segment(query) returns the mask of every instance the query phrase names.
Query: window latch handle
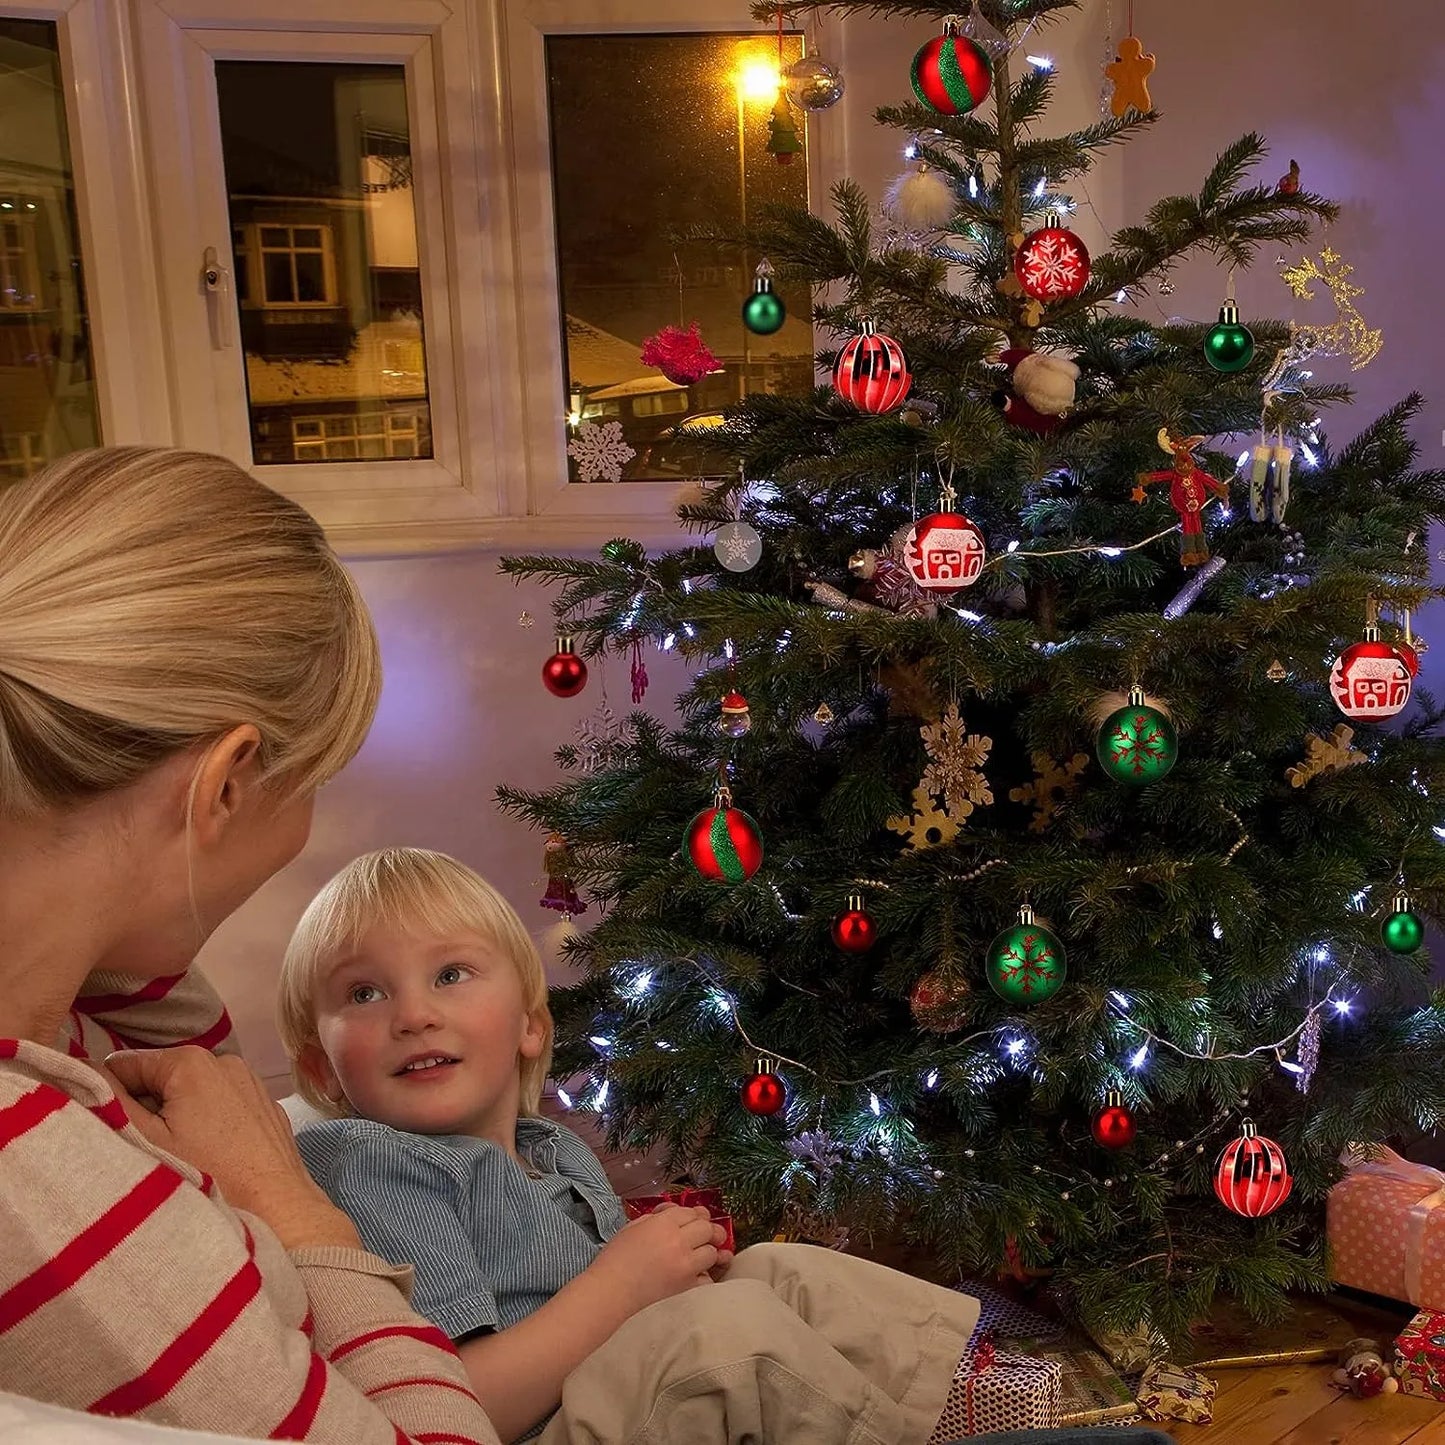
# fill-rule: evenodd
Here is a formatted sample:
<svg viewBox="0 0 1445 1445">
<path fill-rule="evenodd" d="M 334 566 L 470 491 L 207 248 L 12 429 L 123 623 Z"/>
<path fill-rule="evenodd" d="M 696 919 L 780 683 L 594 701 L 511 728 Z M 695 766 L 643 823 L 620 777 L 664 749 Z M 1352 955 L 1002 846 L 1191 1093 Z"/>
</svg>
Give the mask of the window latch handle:
<svg viewBox="0 0 1445 1445">
<path fill-rule="evenodd" d="M 234 306 L 229 269 L 222 264 L 216 247 L 206 247 L 203 254 L 201 281 L 206 298 L 213 350 L 228 349 L 234 345 Z"/>
</svg>

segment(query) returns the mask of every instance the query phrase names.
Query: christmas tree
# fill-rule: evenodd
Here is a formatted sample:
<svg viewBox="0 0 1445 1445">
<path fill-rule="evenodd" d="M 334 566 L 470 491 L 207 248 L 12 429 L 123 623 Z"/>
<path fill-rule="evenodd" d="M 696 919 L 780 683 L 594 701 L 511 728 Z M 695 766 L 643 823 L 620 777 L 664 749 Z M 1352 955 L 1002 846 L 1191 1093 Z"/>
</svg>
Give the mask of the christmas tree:
<svg viewBox="0 0 1445 1445">
<path fill-rule="evenodd" d="M 977 0 L 969 24 L 919 54 L 913 102 L 878 114 L 918 149 L 886 227 L 857 186 L 836 187 L 831 218 L 773 210 L 745 239 L 787 278 L 813 283 L 834 384 L 806 397 L 753 396 L 729 414 L 724 437 L 742 472 L 683 504 L 678 548 L 659 556 L 618 538 L 595 559 L 509 557 L 506 572 L 558 582 L 557 623 L 584 656 L 647 642 L 681 651 L 697 668 L 673 729 L 642 713 L 596 771 L 563 747 L 564 780 L 544 794 L 502 789 L 503 807 L 566 840 L 573 880 L 603 904 L 603 919 L 566 945 L 582 981 L 555 992 L 558 1076 L 586 1076 L 576 1107 L 600 1111 L 614 1146 L 664 1146 L 678 1170 L 722 1188 L 749 1236 L 877 1232 L 926 1246 L 942 1271 L 1049 1273 L 1068 1307 L 1090 1322 L 1179 1332 L 1223 1290 L 1268 1315 L 1291 1289 L 1324 1287 L 1323 1199 L 1348 1145 L 1435 1126 L 1445 1110 L 1445 1000 L 1429 996 L 1421 922 L 1445 906 L 1440 710 L 1417 688 L 1408 616 L 1430 598 L 1427 528 L 1445 513 L 1445 473 L 1416 469 L 1411 396 L 1338 449 L 1320 431 L 1320 408 L 1350 399 L 1346 385 L 1311 378 L 1311 356 L 1372 352 L 1341 258 L 1327 249 L 1284 273 L 1298 295 L 1327 285 L 1342 308 L 1335 326 L 1311 331 L 1284 321 L 1150 324 L 1137 305 L 1197 252 L 1239 268 L 1304 243 L 1337 208 L 1296 181 L 1256 184 L 1266 145 L 1248 134 L 1222 153 L 1196 193 L 1164 198 L 1090 260 L 1067 225 L 1072 178 L 1156 118 L 1128 65 L 1116 77 L 1116 113 L 1070 135 L 1043 136 L 1052 75 L 1024 64 L 1017 37 L 1074 7 L 1073 0 Z M 943 18 L 943 6 L 871 2 L 833 9 Z M 737 522 L 761 536 L 761 557 L 708 535 Z"/>
</svg>

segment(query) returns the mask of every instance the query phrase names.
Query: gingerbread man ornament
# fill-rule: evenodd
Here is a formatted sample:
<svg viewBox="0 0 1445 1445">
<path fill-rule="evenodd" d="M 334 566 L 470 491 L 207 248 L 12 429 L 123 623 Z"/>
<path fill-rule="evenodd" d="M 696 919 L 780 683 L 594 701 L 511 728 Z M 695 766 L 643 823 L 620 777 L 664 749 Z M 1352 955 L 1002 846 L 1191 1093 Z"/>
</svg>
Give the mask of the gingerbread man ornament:
<svg viewBox="0 0 1445 1445">
<path fill-rule="evenodd" d="M 1131 107 L 1143 115 L 1153 110 L 1147 82 L 1156 65 L 1156 57 L 1151 53 L 1145 55 L 1141 40 L 1131 34 L 1120 40 L 1116 60 L 1105 67 L 1104 74 L 1115 86 L 1110 106 L 1112 115 L 1122 118 Z"/>
</svg>

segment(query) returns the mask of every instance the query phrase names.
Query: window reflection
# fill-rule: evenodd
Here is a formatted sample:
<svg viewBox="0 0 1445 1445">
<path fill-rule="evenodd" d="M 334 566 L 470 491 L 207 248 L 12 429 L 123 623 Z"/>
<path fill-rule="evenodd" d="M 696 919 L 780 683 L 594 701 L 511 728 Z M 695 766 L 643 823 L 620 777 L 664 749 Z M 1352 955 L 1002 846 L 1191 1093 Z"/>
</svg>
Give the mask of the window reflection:
<svg viewBox="0 0 1445 1445">
<path fill-rule="evenodd" d="M 56 24 L 0 17 L 0 485 L 20 478 L 67 451 L 97 445 L 100 439 L 89 333 Z"/>
<path fill-rule="evenodd" d="M 259 464 L 347 462 L 431 457 L 432 451 L 405 77 L 402 66 L 295 62 L 222 61 L 216 67 L 223 149 L 231 216 L 235 295 L 245 359 L 254 459 Z"/>
<path fill-rule="evenodd" d="M 622 466 L 624 481 L 716 474 L 726 465 L 705 443 L 723 408 L 749 393 L 807 394 L 814 383 L 808 289 L 779 287 L 789 313 L 781 330 L 767 337 L 747 333 L 739 315 L 760 257 L 735 246 L 674 242 L 670 234 L 696 227 L 740 229 L 770 205 L 807 206 L 806 156 L 782 166 L 765 150 L 778 61 L 776 37 L 755 34 L 556 35 L 547 39 L 548 93 L 554 156 L 553 181 L 569 395 L 564 400 L 571 435 L 584 423 L 617 423 L 635 455 Z M 689 386 L 677 386 L 639 360 L 643 341 L 668 324 L 685 328 L 695 319 L 721 370 Z M 801 56 L 801 36 L 785 35 L 782 64 Z M 801 138 L 804 118 L 793 114 Z M 580 479 L 575 456 L 570 476 Z"/>
</svg>

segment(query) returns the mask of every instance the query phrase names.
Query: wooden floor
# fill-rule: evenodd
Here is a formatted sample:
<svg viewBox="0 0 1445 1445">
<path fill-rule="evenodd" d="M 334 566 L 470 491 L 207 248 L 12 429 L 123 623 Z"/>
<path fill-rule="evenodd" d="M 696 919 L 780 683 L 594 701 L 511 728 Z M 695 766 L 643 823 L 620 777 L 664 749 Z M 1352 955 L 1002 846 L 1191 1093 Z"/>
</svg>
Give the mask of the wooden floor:
<svg viewBox="0 0 1445 1445">
<path fill-rule="evenodd" d="M 1340 1393 L 1330 1385 L 1331 1366 L 1315 1364 L 1264 1368 L 1218 1370 L 1211 1373 L 1218 1385 L 1213 1422 L 1207 1426 L 1175 1422 L 1157 1427 L 1189 1445 L 1322 1445 L 1445 1445 L 1445 1404 L 1394 1395 L 1361 1401 Z M 1129 1439 L 1129 1431 L 1119 1431 L 1122 1445 Z"/>
</svg>

